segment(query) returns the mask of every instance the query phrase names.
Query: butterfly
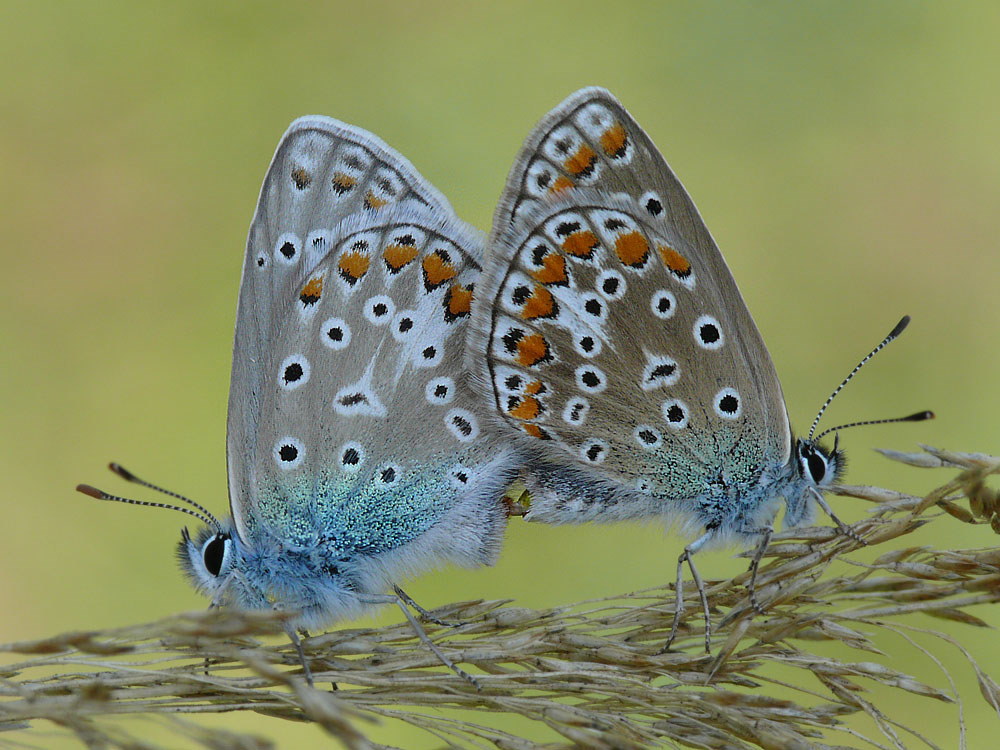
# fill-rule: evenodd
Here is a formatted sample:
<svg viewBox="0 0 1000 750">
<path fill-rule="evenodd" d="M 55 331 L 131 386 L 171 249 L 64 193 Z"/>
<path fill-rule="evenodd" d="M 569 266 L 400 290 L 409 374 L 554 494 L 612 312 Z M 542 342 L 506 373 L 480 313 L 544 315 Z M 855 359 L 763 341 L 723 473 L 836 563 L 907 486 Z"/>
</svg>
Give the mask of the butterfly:
<svg viewBox="0 0 1000 750">
<path fill-rule="evenodd" d="M 806 525 L 819 505 L 848 533 L 821 494 L 843 472 L 843 452 L 821 446 L 814 425 L 807 438 L 794 438 L 774 364 L 721 253 L 684 188 L 639 124 L 607 90 L 587 87 L 571 95 L 541 120 L 526 140 L 507 178 L 487 245 L 488 261 L 474 307 L 466 357 L 499 435 L 529 453 L 523 478 L 532 499 L 526 519 L 556 524 L 660 517 L 680 526 L 690 539 L 677 565 L 677 603 L 668 647 L 674 641 L 682 608 L 681 575 L 687 562 L 698 587 L 706 620 L 705 649 L 711 648 L 707 599 L 692 557 L 698 550 L 721 543 L 758 544 L 752 569 L 755 574 L 783 500 L 786 527 Z M 905 317 L 876 351 L 898 336 L 909 319 Z M 928 418 L 926 412 L 905 419 Z"/>
<path fill-rule="evenodd" d="M 228 411 L 227 452 L 231 517 L 219 520 L 201 505 L 174 494 L 190 507 L 127 500 L 84 485 L 77 489 L 98 498 L 169 507 L 199 518 L 205 525 L 193 535 L 184 529 L 177 556 L 186 575 L 215 605 L 295 611 L 287 629 L 309 674 L 295 630 L 315 628 L 358 615 L 375 604 L 397 603 L 428 645 L 454 669 L 426 637 L 404 604 L 416 606 L 395 583 L 398 578 L 447 562 L 468 566 L 492 564 L 497 558 L 507 515 L 502 495 L 519 468 L 516 449 L 490 442 L 482 429 L 483 408 L 462 374 L 463 345 L 482 256 L 483 234 L 458 220 L 448 202 L 406 159 L 369 132 L 322 116 L 298 118 L 281 139 L 264 181 L 249 234 L 240 287 Z M 158 489 L 113 464 L 122 477 Z"/>
</svg>

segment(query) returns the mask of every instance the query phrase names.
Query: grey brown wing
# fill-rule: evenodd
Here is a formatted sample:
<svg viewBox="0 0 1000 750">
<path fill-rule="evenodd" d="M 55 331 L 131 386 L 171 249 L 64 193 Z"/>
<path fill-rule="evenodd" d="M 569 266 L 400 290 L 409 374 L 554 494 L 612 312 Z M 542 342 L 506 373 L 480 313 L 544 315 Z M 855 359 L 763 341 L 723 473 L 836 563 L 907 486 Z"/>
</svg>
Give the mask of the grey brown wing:
<svg viewBox="0 0 1000 750">
<path fill-rule="evenodd" d="M 472 565 L 495 560 L 506 515 L 500 498 L 517 468 L 513 449 L 493 443 L 481 428 L 483 407 L 463 378 L 462 354 L 472 295 L 480 270 L 473 257 L 483 238 L 478 232 L 455 220 L 406 204 L 370 216 L 355 214 L 333 230 L 329 249 L 290 297 L 270 350 L 259 363 L 264 374 L 260 397 L 261 420 L 250 462 L 247 505 L 255 511 L 244 523 L 253 538 L 277 532 L 287 547 L 331 549 L 350 566 L 377 558 L 381 570 L 427 567 L 429 560 Z"/>
<path fill-rule="evenodd" d="M 265 178 L 249 233 L 238 302 L 228 414 L 227 447 L 231 509 L 239 531 L 245 531 L 245 513 L 260 420 L 262 394 L 272 377 L 264 368 L 285 318 L 293 312 L 294 296 L 307 297 L 311 292 L 303 286 L 313 268 L 327 255 L 333 232 L 345 218 L 354 214 L 372 214 L 394 205 L 414 205 L 444 218 L 455 216 L 446 199 L 418 173 L 405 158 L 368 131 L 325 117 L 308 115 L 293 122 L 280 141 Z"/>
<path fill-rule="evenodd" d="M 722 474 L 787 461 L 790 432 L 780 387 L 771 359 L 721 254 L 687 194 L 642 129 L 607 91 L 585 88 L 548 114 L 529 136 L 508 179 L 488 245 L 489 260 L 470 344 L 469 359 L 507 434 L 522 443 L 533 437 L 538 459 L 573 470 L 559 475 L 561 493 L 595 479 L 644 493 L 675 499 L 697 496 Z M 733 393 L 739 404 L 731 415 L 723 407 L 731 405 Z M 567 480 L 581 470 L 581 481 Z"/>
</svg>

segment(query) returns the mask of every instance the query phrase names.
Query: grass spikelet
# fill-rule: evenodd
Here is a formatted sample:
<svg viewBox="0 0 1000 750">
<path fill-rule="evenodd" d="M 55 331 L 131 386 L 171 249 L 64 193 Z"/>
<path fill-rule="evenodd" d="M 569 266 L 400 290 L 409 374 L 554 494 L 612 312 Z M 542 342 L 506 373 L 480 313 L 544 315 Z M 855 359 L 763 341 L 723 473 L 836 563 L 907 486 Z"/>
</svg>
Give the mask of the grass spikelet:
<svg viewBox="0 0 1000 750">
<path fill-rule="evenodd" d="M 267 748 L 269 739 L 200 726 L 195 714 L 249 711 L 286 721 L 313 722 L 348 748 L 378 748 L 369 736 L 374 722 L 402 721 L 443 745 L 510 748 L 581 746 L 600 748 L 692 747 L 704 748 L 937 747 L 908 726 L 927 701 L 954 706 L 953 746 L 966 747 L 961 701 L 984 700 L 1000 714 L 1000 687 L 959 640 L 931 628 L 921 615 L 975 629 L 987 625 L 972 609 L 1000 601 L 1000 552 L 996 549 L 939 549 L 905 540 L 925 524 L 970 523 L 1000 527 L 1000 499 L 988 481 L 1000 471 L 1000 457 L 925 448 L 921 453 L 882 452 L 893 461 L 951 472 L 949 480 L 921 497 L 875 487 L 841 486 L 832 491 L 872 502 L 872 513 L 853 528 L 869 543 L 866 547 L 828 527 L 801 529 L 774 536 L 758 576 L 758 596 L 767 612 L 756 616 L 748 605 L 745 574 L 707 584 L 716 634 L 711 655 L 702 650 L 704 626 L 693 586 L 687 588 L 688 611 L 672 652 L 658 654 L 668 635 L 674 603 L 672 586 L 540 610 L 514 606 L 508 601 L 459 602 L 433 610 L 436 617 L 463 624 L 452 629 L 427 623 L 427 632 L 444 652 L 478 676 L 480 691 L 446 670 L 405 623 L 374 629 L 341 629 L 302 641 L 318 687 L 305 685 L 294 649 L 283 636 L 281 612 L 200 611 L 115 630 L 67 633 L 0 646 L 0 738 L 15 746 L 42 746 L 52 726 L 91 747 L 153 747 L 129 716 L 155 717 L 186 742 L 210 748 Z M 910 673 L 917 658 L 938 666 L 946 678 L 932 685 Z M 981 695 L 958 695 L 953 676 L 960 669 L 972 672 Z M 522 717 L 524 736 L 506 729 L 512 716 Z M 867 734 L 847 718 L 865 715 Z M 880 709 L 888 692 L 894 712 Z"/>
</svg>

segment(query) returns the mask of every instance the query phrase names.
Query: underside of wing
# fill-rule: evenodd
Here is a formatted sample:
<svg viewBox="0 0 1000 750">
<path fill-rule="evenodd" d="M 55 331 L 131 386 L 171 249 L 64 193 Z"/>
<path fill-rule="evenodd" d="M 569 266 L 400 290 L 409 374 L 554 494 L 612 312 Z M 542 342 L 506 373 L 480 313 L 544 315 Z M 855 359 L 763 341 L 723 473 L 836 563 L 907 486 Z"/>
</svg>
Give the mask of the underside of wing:
<svg viewBox="0 0 1000 750">
<path fill-rule="evenodd" d="M 511 449 L 489 447 L 481 429 L 481 407 L 465 382 L 461 368 L 462 349 L 473 289 L 480 271 L 470 253 L 483 239 L 477 232 L 454 219 L 408 205 L 371 215 L 354 215 L 331 231 L 325 254 L 313 263 L 303 256 L 268 350 L 254 363 L 261 373 L 258 406 L 261 415 L 249 456 L 239 506 L 253 509 L 242 520 L 241 534 L 254 541 L 277 537 L 288 549 L 318 549 L 349 566 L 359 560 L 402 555 L 401 561 L 430 558 L 468 564 L 493 562 L 506 518 L 500 499 L 516 468 Z M 250 272 L 269 273 L 267 266 Z"/>
<path fill-rule="evenodd" d="M 533 450 L 537 461 L 573 470 L 558 473 L 559 492 L 597 493 L 600 487 L 626 488 L 629 493 L 675 500 L 702 496 L 709 487 L 751 483 L 764 465 L 787 461 L 790 439 L 787 417 L 773 364 L 726 264 L 687 194 L 642 129 L 611 95 L 601 89 L 584 89 L 548 114 L 530 135 L 510 174 L 495 220 L 469 348 L 469 362 L 506 433 Z"/>
<path fill-rule="evenodd" d="M 231 509 L 239 532 L 246 537 L 263 527 L 301 529 L 331 513 L 330 503 L 359 529 L 375 528 L 384 503 L 397 496 L 426 497 L 429 489 L 445 491 L 437 520 L 458 501 L 459 487 L 448 472 L 462 461 L 444 457 L 457 446 L 478 456 L 477 442 L 458 443 L 444 425 L 445 415 L 456 409 L 456 420 L 470 408 L 454 364 L 477 270 L 483 239 L 456 219 L 448 202 L 406 159 L 369 132 L 325 117 L 309 116 L 295 121 L 281 140 L 267 174 L 250 231 L 240 290 L 229 406 L 228 446 Z M 382 549 L 393 540 L 354 538 L 344 530 L 337 539 L 347 550 Z M 434 454 L 440 464 L 434 482 L 418 473 L 416 467 Z M 402 503 L 393 513 L 414 515 L 406 528 L 422 529 L 417 510 Z M 432 403 L 424 394 L 434 377 L 447 393 Z M 433 443 L 414 439 L 414 429 L 437 435 Z M 400 331 L 406 310 L 413 312 L 410 330 Z M 357 465 L 344 465 L 344 454 L 358 457 Z M 293 468 L 282 458 L 298 451 Z M 399 471 L 392 470 L 391 455 L 399 455 Z M 343 446 L 354 441 L 361 447 L 353 453 Z M 350 501 L 342 494 L 348 483 L 353 487 Z M 394 231 L 408 221 L 412 231 Z M 386 464 L 371 484 L 377 464 Z"/>
</svg>

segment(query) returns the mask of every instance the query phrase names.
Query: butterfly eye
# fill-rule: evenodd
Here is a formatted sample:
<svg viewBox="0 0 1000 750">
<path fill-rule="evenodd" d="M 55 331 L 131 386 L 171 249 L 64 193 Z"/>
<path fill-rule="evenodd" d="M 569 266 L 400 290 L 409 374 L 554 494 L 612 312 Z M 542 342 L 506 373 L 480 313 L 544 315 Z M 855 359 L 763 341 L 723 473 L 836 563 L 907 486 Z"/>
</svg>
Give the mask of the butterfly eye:
<svg viewBox="0 0 1000 750">
<path fill-rule="evenodd" d="M 827 464 L 824 458 L 817 453 L 812 453 L 807 460 L 808 470 L 814 482 L 819 483 L 825 478 L 827 469 Z"/>
<path fill-rule="evenodd" d="M 213 538 L 206 543 L 202 551 L 204 564 L 207 571 L 214 576 L 218 576 L 222 569 L 226 556 L 230 542 L 229 537 L 221 534 L 216 534 Z"/>
<path fill-rule="evenodd" d="M 800 448 L 800 462 L 804 471 L 806 471 L 814 483 L 821 484 L 826 478 L 830 469 L 830 461 L 822 452 L 811 445 L 807 444 L 803 444 Z"/>
</svg>

